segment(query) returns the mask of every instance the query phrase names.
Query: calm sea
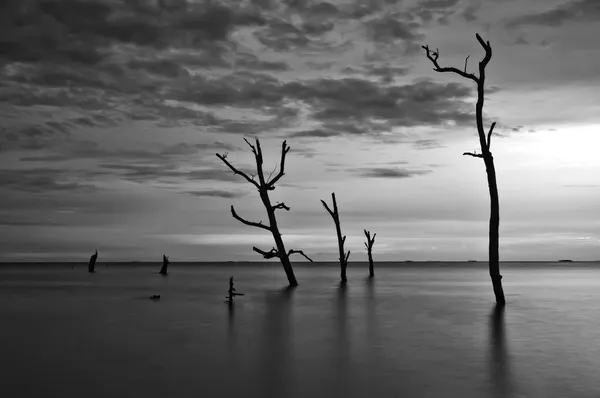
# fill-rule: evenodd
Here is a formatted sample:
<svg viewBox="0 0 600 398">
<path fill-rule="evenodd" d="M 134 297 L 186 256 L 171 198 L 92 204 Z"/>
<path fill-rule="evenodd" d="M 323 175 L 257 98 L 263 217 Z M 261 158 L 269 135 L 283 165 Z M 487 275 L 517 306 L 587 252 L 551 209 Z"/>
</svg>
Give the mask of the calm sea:
<svg viewBox="0 0 600 398">
<path fill-rule="evenodd" d="M 504 313 L 496 313 L 486 263 L 389 264 L 376 268 L 376 277 L 369 281 L 365 264 L 352 264 L 348 272 L 348 287 L 339 288 L 339 269 L 333 264 L 295 265 L 300 287 L 288 291 L 283 270 L 275 262 L 187 265 L 172 263 L 168 278 L 156 274 L 161 264 L 98 264 L 96 274 L 87 274 L 86 264 L 70 265 L 0 266 L 0 394 L 4 397 L 164 397 L 503 397 L 600 397 L 600 264 L 513 263 L 501 265 L 508 304 Z M 231 308 L 223 301 L 233 274 L 238 292 L 244 293 Z M 148 299 L 153 294 L 162 295 L 158 301 Z"/>
</svg>

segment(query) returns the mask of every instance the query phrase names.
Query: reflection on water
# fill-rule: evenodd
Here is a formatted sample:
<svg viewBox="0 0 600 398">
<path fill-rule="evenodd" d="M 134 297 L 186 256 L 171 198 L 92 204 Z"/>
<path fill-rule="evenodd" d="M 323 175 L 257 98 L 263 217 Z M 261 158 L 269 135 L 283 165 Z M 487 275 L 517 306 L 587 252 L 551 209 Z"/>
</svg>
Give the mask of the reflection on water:
<svg viewBox="0 0 600 398">
<path fill-rule="evenodd" d="M 335 360 L 334 364 L 335 368 L 334 372 L 335 388 L 336 396 L 347 396 L 348 390 L 347 385 L 347 381 L 352 379 L 351 368 L 351 350 L 348 333 L 348 310 L 347 306 L 348 284 L 340 284 L 336 291 L 336 296 L 333 302 L 335 304 L 334 311 L 335 326 L 334 337 L 334 344 L 335 348 L 334 355 Z"/>
<path fill-rule="evenodd" d="M 505 336 L 506 332 L 505 327 L 505 307 L 501 306 L 495 306 L 491 312 L 489 319 L 489 326 L 490 366 L 491 382 L 493 396 L 500 398 L 510 398 L 514 396 L 514 390 L 511 379 L 509 358 L 508 353 L 508 349 Z"/>
<path fill-rule="evenodd" d="M 292 347 L 293 333 L 292 326 L 293 312 L 293 298 L 296 288 L 289 287 L 273 292 L 268 292 L 265 298 L 266 311 L 262 323 L 258 357 L 260 362 L 257 364 L 259 376 L 256 378 L 259 383 L 258 391 L 265 397 L 283 397 L 288 396 L 291 382 L 291 365 L 293 361 L 293 351 Z"/>
<path fill-rule="evenodd" d="M 395 269 L 380 267 L 376 278 L 365 280 L 364 269 L 347 268 L 349 282 L 345 288 L 337 286 L 339 267 L 296 268 L 300 287 L 282 290 L 274 288 L 286 284 L 280 269 L 247 264 L 237 267 L 172 268 L 169 278 L 160 278 L 145 269 L 110 267 L 92 276 L 84 269 L 44 270 L 40 272 L 0 269 L 0 352 L 12 361 L 0 380 L 0 391 L 19 391 L 21 396 L 102 397 L 152 397 L 178 396 L 303 398 L 308 397 L 507 397 L 595 397 L 600 389 L 600 316 L 600 269 L 507 268 L 502 271 L 513 295 L 506 310 L 489 310 L 494 301 L 486 269 L 455 266 Z M 230 308 L 224 301 L 224 283 L 233 273 L 244 292 Z M 154 302 L 146 297 L 159 293 L 162 300 Z"/>
</svg>

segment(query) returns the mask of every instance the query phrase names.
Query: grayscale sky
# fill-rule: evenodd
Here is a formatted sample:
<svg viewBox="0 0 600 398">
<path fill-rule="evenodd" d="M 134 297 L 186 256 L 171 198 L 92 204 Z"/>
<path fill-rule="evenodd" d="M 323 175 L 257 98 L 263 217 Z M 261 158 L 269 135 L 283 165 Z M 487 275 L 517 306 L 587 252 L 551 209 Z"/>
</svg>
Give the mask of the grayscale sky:
<svg viewBox="0 0 600 398">
<path fill-rule="evenodd" d="M 181 0 L 3 0 L 0 9 L 0 261 L 86 261 L 97 247 L 102 261 L 159 261 L 164 252 L 174 261 L 262 260 L 251 248 L 255 245 L 267 251 L 274 245 L 268 232 L 243 225 L 230 216 L 231 204 L 246 220 L 267 220 L 256 189 L 227 169 L 214 154 L 228 152 L 228 160 L 244 170 L 252 170 L 253 158 L 243 138 L 260 137 L 268 172 L 278 164 L 283 139 L 290 145 L 285 175 L 272 194 L 273 201 L 284 201 L 292 211 L 278 211 L 280 227 L 288 249 L 302 249 L 317 261 L 337 260 L 334 224 L 320 203 L 335 191 L 352 261 L 365 260 L 363 228 L 376 232 L 375 260 L 486 260 L 489 201 L 483 161 L 461 153 L 480 149 L 474 124 L 474 83 L 455 75 L 434 73 L 420 46 L 439 48 L 441 66 L 465 67 L 473 73 L 483 53 L 474 36 L 478 32 L 494 48 L 486 85 L 485 125 L 498 122 L 491 145 L 496 161 L 501 205 L 500 260 L 600 259 L 600 85 L 599 0 L 533 0 L 333 0 L 329 2 L 302 0 L 207 1 Z"/>
</svg>

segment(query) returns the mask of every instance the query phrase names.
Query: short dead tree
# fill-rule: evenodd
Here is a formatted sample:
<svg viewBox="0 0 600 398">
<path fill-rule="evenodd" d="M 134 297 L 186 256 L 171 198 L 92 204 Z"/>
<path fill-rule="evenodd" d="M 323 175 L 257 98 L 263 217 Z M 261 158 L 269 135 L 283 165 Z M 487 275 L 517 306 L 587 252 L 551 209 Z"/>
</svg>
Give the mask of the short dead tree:
<svg viewBox="0 0 600 398">
<path fill-rule="evenodd" d="M 335 193 L 332 193 L 333 207 L 333 211 L 329 208 L 326 202 L 322 199 L 321 201 L 324 207 L 333 219 L 335 224 L 338 242 L 339 255 L 339 259 L 341 268 L 341 283 L 343 284 L 347 283 L 346 270 L 350 251 L 345 254 L 344 245 L 346 238 L 345 234 L 342 238 L 341 228 L 340 225 L 339 214 L 336 200 Z"/>
<path fill-rule="evenodd" d="M 276 220 L 275 211 L 279 209 L 289 211 L 290 207 L 283 203 L 271 204 L 269 196 L 269 191 L 275 190 L 275 185 L 284 175 L 285 158 L 290 149 L 285 140 L 282 144 L 279 172 L 273 177 L 274 170 L 266 179 L 263 170 L 263 157 L 260 143 L 258 138 L 255 138 L 255 145 L 251 144 L 245 137 L 244 139 L 249 146 L 256 160 L 257 173 L 251 176 L 239 170 L 230 163 L 227 159 L 227 153 L 215 155 L 220 159 L 236 174 L 240 175 L 257 189 L 267 213 L 269 221 L 268 225 L 263 224 L 262 221 L 257 222 L 249 221 L 239 216 L 236 212 L 233 206 L 231 206 L 231 213 L 234 218 L 246 225 L 263 229 L 272 233 L 276 246 L 269 251 L 264 251 L 253 246 L 254 251 L 260 254 L 266 259 L 279 258 L 281 262 L 287 277 L 290 286 L 297 286 L 298 284 L 289 259 L 290 254 L 299 254 L 305 257 L 307 260 L 312 261 L 302 250 L 292 250 L 286 251 Z M 255 180 L 255 176 L 258 176 L 258 181 Z"/>
<path fill-rule="evenodd" d="M 365 237 L 366 235 L 367 240 L 364 244 L 368 254 L 369 268 L 369 275 L 371 278 L 374 277 L 374 269 L 372 253 L 372 249 L 375 239 L 376 234 L 375 232 L 371 238 L 370 232 L 365 229 L 364 231 Z"/>
</svg>

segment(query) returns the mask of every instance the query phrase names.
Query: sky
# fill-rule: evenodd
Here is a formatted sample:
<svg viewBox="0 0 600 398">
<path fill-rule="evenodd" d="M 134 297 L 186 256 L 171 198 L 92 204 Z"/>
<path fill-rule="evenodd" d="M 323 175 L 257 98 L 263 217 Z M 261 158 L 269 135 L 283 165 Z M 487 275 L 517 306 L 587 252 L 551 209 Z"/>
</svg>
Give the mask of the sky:
<svg viewBox="0 0 600 398">
<path fill-rule="evenodd" d="M 260 139 L 267 173 L 279 166 L 282 140 L 290 146 L 283 177 L 270 193 L 273 203 L 285 202 L 291 211 L 277 210 L 278 223 L 287 249 L 302 250 L 316 261 L 337 261 L 337 243 L 333 221 L 320 202 L 335 192 L 351 261 L 366 261 L 363 228 L 377 234 L 373 252 L 375 261 L 487 260 L 489 197 L 483 160 L 461 154 L 480 149 L 474 120 L 475 83 L 453 74 L 435 72 L 420 46 L 439 49 L 441 66 L 455 66 L 473 73 L 484 54 L 475 37 L 476 32 L 492 45 L 493 55 L 487 69 L 484 126 L 497 122 L 490 148 L 495 158 L 500 199 L 500 260 L 600 260 L 600 65 L 600 43 L 597 39 L 600 5 L 598 0 L 231 0 L 3 0 L 0 7 L 0 261 L 86 261 L 97 247 L 100 261 L 160 261 L 164 252 L 174 261 L 263 261 L 251 246 L 267 251 L 274 245 L 269 232 L 241 224 L 230 215 L 231 204 L 240 216 L 252 221 L 268 220 L 257 190 L 214 156 L 225 153 L 232 164 L 251 173 L 256 164 L 245 139 Z"/>
</svg>

